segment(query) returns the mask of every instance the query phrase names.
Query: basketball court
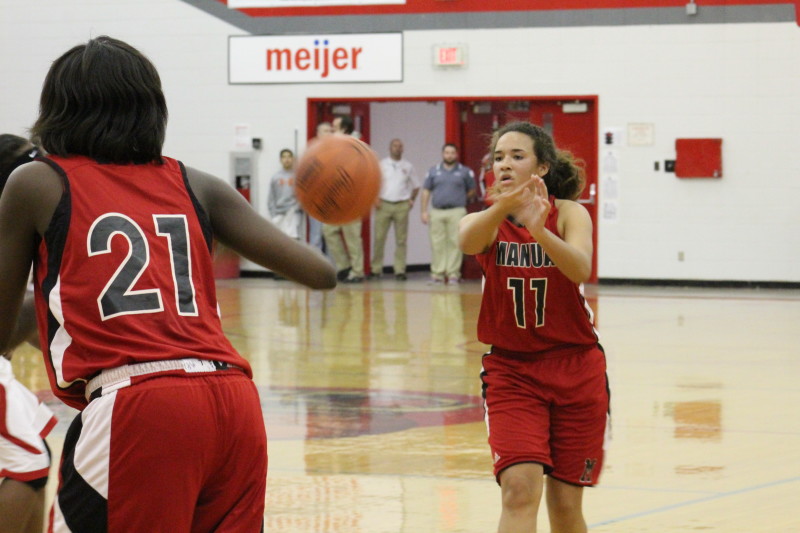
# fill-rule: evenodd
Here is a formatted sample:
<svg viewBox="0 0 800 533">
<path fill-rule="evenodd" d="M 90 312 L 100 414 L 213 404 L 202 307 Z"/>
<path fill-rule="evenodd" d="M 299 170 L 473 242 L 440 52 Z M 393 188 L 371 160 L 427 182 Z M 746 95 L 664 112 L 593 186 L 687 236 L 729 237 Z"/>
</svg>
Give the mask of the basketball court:
<svg viewBox="0 0 800 533">
<path fill-rule="evenodd" d="M 219 281 L 219 297 L 227 335 L 252 364 L 261 394 L 269 441 L 266 531 L 286 533 L 482 533 L 495 531 L 500 511 L 499 489 L 492 477 L 478 378 L 484 346 L 474 338 L 481 284 L 473 279 L 454 287 L 426 285 L 427 273 L 413 273 L 405 284 L 390 278 L 315 293 L 290 282 L 255 278 Z M 597 287 L 586 287 L 607 354 L 612 392 L 612 432 L 600 487 L 585 490 L 585 513 L 592 532 L 800 532 L 800 421 L 796 406 L 800 404 L 799 359 L 800 290 L 778 290 Z M 52 399 L 38 351 L 22 347 L 13 360 L 18 379 L 47 400 L 62 419 L 48 440 L 57 458 L 72 413 Z M 549 531 L 544 509 L 540 510 L 540 531 Z M 54 472 L 47 490 L 52 499 L 57 476 Z"/>
</svg>

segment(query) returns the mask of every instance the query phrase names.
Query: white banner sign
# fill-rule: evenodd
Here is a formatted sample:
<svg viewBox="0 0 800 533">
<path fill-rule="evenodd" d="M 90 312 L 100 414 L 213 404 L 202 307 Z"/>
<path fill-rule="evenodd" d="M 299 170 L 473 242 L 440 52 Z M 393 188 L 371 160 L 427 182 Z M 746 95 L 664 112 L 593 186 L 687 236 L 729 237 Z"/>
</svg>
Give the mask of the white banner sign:
<svg viewBox="0 0 800 533">
<path fill-rule="evenodd" d="M 290 36 L 230 36 L 229 41 L 229 84 L 266 83 L 325 83 L 348 82 L 398 82 L 403 80 L 403 33 L 382 33 L 378 34 L 346 34 Z"/>
<path fill-rule="evenodd" d="M 364 5 L 390 5 L 405 4 L 407 0 L 228 0 L 227 4 L 229 8 L 233 9 L 256 8 L 262 8 L 267 7 L 271 8 L 280 7 L 306 7 L 329 6 Z"/>
</svg>

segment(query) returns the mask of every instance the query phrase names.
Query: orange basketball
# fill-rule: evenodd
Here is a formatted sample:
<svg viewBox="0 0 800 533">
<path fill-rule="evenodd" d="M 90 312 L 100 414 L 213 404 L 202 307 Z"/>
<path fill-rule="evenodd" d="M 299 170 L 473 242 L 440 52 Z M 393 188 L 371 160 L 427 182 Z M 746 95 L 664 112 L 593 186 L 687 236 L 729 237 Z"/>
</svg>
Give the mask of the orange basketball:
<svg viewBox="0 0 800 533">
<path fill-rule="evenodd" d="M 295 193 L 298 200 L 307 213 L 316 219 L 329 224 L 344 224 L 362 218 L 367 215 L 375 203 L 381 184 L 381 175 L 379 163 L 375 152 L 366 144 L 348 135 L 335 134 L 313 142 L 299 160 L 295 177 Z"/>
</svg>

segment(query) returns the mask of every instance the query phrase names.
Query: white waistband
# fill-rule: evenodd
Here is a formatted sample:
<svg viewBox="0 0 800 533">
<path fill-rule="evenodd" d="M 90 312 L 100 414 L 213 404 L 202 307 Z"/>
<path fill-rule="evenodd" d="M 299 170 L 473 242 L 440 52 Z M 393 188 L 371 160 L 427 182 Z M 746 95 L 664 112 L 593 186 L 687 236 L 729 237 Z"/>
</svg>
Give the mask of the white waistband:
<svg viewBox="0 0 800 533">
<path fill-rule="evenodd" d="M 188 373 L 214 372 L 220 370 L 241 368 L 232 364 L 208 360 L 202 360 L 194 358 L 174 360 L 164 360 L 130 364 L 102 371 L 88 382 L 85 388 L 85 394 L 87 401 L 95 391 L 102 387 L 105 392 L 119 389 L 130 385 L 130 378 L 143 375 L 174 370 L 182 370 Z"/>
</svg>

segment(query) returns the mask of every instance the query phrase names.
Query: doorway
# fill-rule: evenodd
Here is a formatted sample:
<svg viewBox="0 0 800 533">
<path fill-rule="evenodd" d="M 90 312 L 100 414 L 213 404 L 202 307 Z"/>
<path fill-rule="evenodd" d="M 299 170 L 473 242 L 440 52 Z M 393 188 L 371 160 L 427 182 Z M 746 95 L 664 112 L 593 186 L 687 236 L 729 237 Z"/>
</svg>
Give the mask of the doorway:
<svg viewBox="0 0 800 533">
<path fill-rule="evenodd" d="M 424 160 L 415 160 L 407 149 L 406 157 L 414 163 L 421 184 L 429 167 L 439 162 L 441 145 L 451 141 L 459 146 L 461 162 L 473 169 L 477 180 L 480 175 L 481 160 L 488 150 L 489 138 L 494 129 L 514 120 L 527 120 L 542 126 L 552 135 L 558 148 L 570 151 L 583 162 L 586 173 L 586 186 L 579 200 L 588 210 L 594 226 L 593 243 L 594 247 L 591 283 L 597 283 L 597 192 L 599 136 L 597 96 L 519 96 L 515 97 L 384 98 L 330 99 L 308 99 L 307 120 L 309 137 L 313 137 L 317 123 L 331 119 L 338 114 L 351 114 L 364 142 L 370 143 L 373 129 L 385 132 L 387 128 L 372 122 L 374 117 L 392 116 L 391 135 L 408 138 L 421 138 L 421 144 L 431 148 Z M 409 233 L 409 268 L 427 266 L 411 261 L 430 260 L 429 242 L 425 228 L 411 226 Z M 476 279 L 482 277 L 475 258 L 466 256 L 462 270 L 464 279 Z M 365 261 L 369 263 L 371 243 L 369 217 L 362 226 L 362 235 L 365 249 Z M 424 119 L 444 122 L 435 126 L 429 124 L 421 127 L 420 120 Z M 471 211 L 483 209 L 483 203 L 477 202 L 467 208 Z M 373 146 L 381 158 L 385 155 L 385 147 Z M 386 114 L 381 111 L 389 107 L 393 112 Z M 389 245 L 387 241 L 387 256 L 390 251 Z"/>
</svg>

